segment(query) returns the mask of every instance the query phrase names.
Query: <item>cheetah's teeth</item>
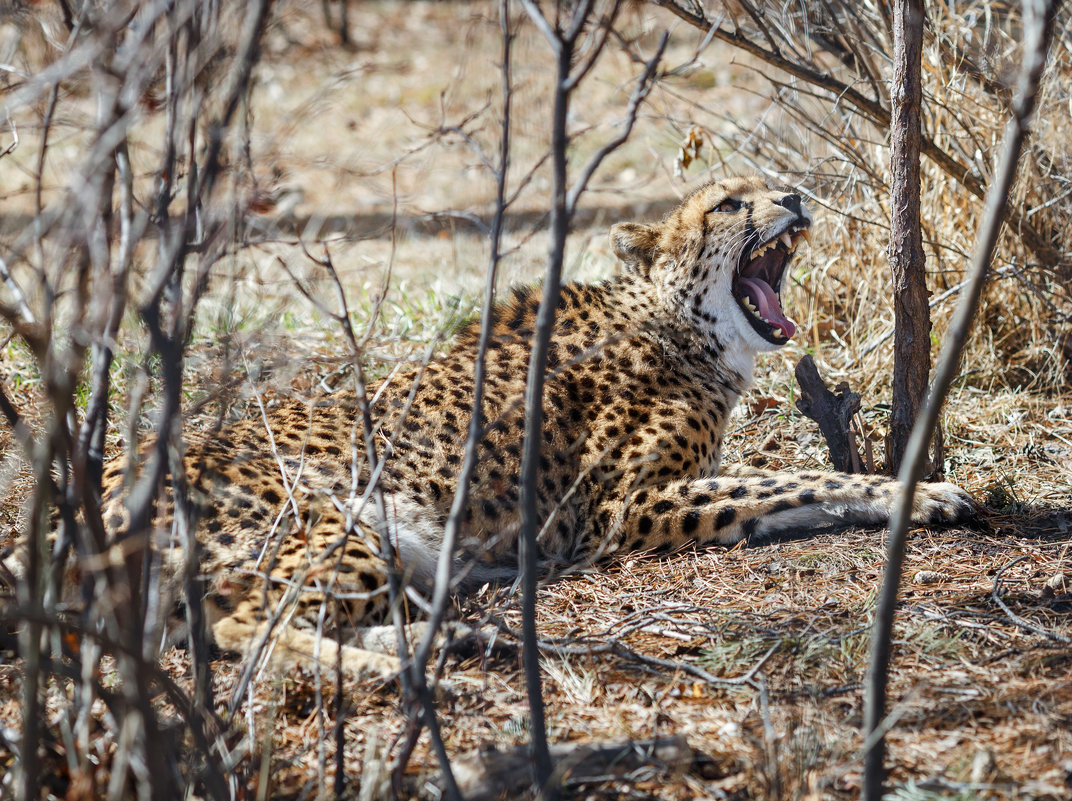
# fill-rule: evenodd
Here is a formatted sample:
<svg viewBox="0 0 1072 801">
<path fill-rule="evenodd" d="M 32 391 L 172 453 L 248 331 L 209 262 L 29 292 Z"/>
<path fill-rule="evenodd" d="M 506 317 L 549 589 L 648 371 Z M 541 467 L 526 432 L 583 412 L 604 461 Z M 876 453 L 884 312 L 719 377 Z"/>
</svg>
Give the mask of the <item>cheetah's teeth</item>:
<svg viewBox="0 0 1072 801">
<path fill-rule="evenodd" d="M 768 250 L 774 245 L 773 241 L 767 243 L 752 251 L 750 255 L 750 259 L 754 261 L 760 257 Z"/>
<path fill-rule="evenodd" d="M 753 250 L 750 255 L 750 260 L 755 260 L 759 258 L 769 250 L 776 248 L 779 244 L 783 246 L 788 253 L 794 251 L 794 235 L 787 230 L 777 237 L 772 239 Z"/>
<path fill-rule="evenodd" d="M 784 338 L 785 336 L 781 329 L 776 327 L 771 331 L 772 336 L 778 339 Z"/>
</svg>

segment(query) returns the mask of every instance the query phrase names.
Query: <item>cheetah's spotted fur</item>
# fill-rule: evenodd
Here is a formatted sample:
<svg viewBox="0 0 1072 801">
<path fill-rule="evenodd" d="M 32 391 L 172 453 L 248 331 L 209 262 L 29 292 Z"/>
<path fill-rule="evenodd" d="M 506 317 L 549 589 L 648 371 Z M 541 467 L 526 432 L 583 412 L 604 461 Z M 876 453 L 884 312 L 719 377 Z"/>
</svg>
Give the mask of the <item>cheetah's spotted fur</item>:
<svg viewBox="0 0 1072 801">
<path fill-rule="evenodd" d="M 562 289 L 547 368 L 538 506 L 545 523 L 539 544 L 543 561 L 573 564 L 637 549 L 672 548 L 693 542 L 730 544 L 756 533 L 886 521 L 898 484 L 884 477 L 729 470 L 719 462 L 729 412 L 751 383 L 755 354 L 776 348 L 794 333 L 776 298 L 785 265 L 811 221 L 798 196 L 772 189 L 758 178 L 714 182 L 694 193 L 659 224 L 618 224 L 612 231 L 613 248 L 629 269 L 623 276 L 595 285 L 567 284 Z M 384 620 L 388 602 L 373 503 L 365 503 L 355 525 L 348 520 L 368 481 L 353 395 L 290 402 L 191 444 L 185 459 L 188 484 L 196 504 L 211 633 L 219 647 L 246 654 L 273 628 L 276 663 L 336 664 L 336 643 L 326 638 L 317 646 L 318 616 L 329 592 L 335 596 L 334 619 L 358 632 L 340 656 L 346 671 L 383 676 L 398 668 L 395 658 L 361 647 L 363 633 Z M 427 580 L 432 573 L 452 500 L 471 413 L 477 325 L 464 332 L 444 357 L 412 372 L 394 375 L 374 389 L 372 411 L 385 468 L 378 482 L 385 492 L 389 529 L 410 579 Z M 539 297 L 534 288 L 520 288 L 495 308 L 494 335 L 488 350 L 483 436 L 466 514 L 458 566 L 472 581 L 510 574 L 516 567 L 523 389 Z M 971 512 L 971 499 L 951 483 L 921 486 L 914 511 L 916 522 L 952 521 Z M 121 527 L 122 463 L 106 469 L 106 522 Z M 751 304 L 772 322 L 764 323 L 746 308 Z"/>
</svg>

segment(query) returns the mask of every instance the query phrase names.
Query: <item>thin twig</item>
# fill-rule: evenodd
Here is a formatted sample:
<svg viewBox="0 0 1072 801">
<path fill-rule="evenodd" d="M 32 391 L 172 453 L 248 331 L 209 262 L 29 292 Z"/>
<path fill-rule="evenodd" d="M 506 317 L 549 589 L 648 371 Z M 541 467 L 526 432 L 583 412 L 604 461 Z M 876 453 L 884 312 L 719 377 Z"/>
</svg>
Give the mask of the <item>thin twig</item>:
<svg viewBox="0 0 1072 801">
<path fill-rule="evenodd" d="M 427 727 L 443 775 L 447 796 L 453 801 L 462 801 L 446 750 L 435 709 L 434 699 L 421 665 L 419 671 L 410 657 L 411 669 L 404 667 L 399 677 L 405 694 L 419 703 L 423 713 L 423 723 Z M 333 267 L 330 273 L 338 295 L 340 305 L 339 320 L 343 326 L 353 353 L 354 367 L 353 374 L 360 415 L 358 423 L 364 430 L 365 457 L 372 472 L 379 466 L 375 443 L 375 434 L 358 343 L 353 331 L 343 288 Z M 377 481 L 373 495 L 379 526 L 381 553 L 387 566 L 388 586 L 391 610 L 398 637 L 398 656 L 405 661 L 408 649 L 400 604 L 402 591 L 398 559 L 391 542 L 385 496 Z"/>
<path fill-rule="evenodd" d="M 665 659 L 640 653 L 624 643 L 621 638 L 633 629 L 628 629 L 613 636 L 601 636 L 596 643 L 578 643 L 572 638 L 561 638 L 565 641 L 541 639 L 536 641 L 540 652 L 562 656 L 589 656 L 607 654 L 640 664 L 658 668 L 662 674 L 682 672 L 713 686 L 748 686 L 758 690 L 759 686 L 755 679 L 757 675 L 782 645 L 782 640 L 775 641 L 763 655 L 742 675 L 729 678 L 715 675 L 691 662 Z M 500 631 L 519 642 L 523 642 L 523 635 L 510 627 L 500 618 L 495 617 L 490 620 Z"/>
<path fill-rule="evenodd" d="M 8 289 L 14 299 L 16 307 L 21 318 L 21 322 L 27 326 L 35 326 L 37 322 L 36 318 L 29 306 L 25 294 L 10 272 L 7 264 L 1 256 L 0 259 L 0 277 L 4 282 Z"/>
<path fill-rule="evenodd" d="M 626 113 L 626 118 L 615 137 L 603 145 L 589 160 L 567 195 L 566 204 L 567 214 L 571 216 L 575 213 L 578 200 L 585 190 L 592 176 L 608 155 L 617 149 L 628 140 L 634 126 L 639 108 L 653 87 L 655 74 L 669 41 L 669 32 L 664 32 L 660 40 L 655 53 L 644 65 L 644 69 L 636 80 Z"/>
<path fill-rule="evenodd" d="M 505 204 L 507 175 L 510 159 L 510 137 L 512 89 L 511 60 L 511 46 L 513 35 L 510 30 L 509 5 L 503 0 L 500 5 L 500 23 L 502 42 L 502 86 L 503 110 L 501 122 L 499 163 L 496 169 L 496 203 L 489 236 L 490 253 L 483 301 L 484 305 L 475 359 L 473 409 L 454 497 L 445 527 L 436 569 L 435 583 L 426 633 L 415 650 L 411 667 L 415 680 L 422 680 L 434 639 L 442 622 L 450 595 L 456 542 L 468 504 L 468 495 L 471 478 L 478 458 L 478 445 L 483 435 L 482 418 L 487 347 L 493 333 L 496 290 Z"/>
<path fill-rule="evenodd" d="M 571 95 L 599 55 L 607 36 L 598 34 L 593 46 L 579 64 L 574 64 L 578 38 L 588 22 L 593 3 L 583 0 L 573 5 L 569 27 L 564 31 L 550 24 L 534 0 L 523 0 L 524 8 L 550 44 L 555 57 L 556 73 L 551 126 L 552 207 L 549 225 L 550 243 L 542 295 L 534 330 L 525 391 L 524 436 L 521 461 L 519 555 L 522 589 L 523 660 L 532 729 L 531 739 L 536 787 L 545 797 L 554 798 L 557 790 L 550 782 L 552 775 L 544 715 L 535 614 L 539 546 L 537 536 L 540 526 L 537 492 L 547 355 L 559 297 L 566 236 L 577 202 L 602 160 L 628 139 L 639 106 L 647 95 L 667 41 L 664 35 L 656 54 L 646 65 L 634 89 L 626 119 L 617 136 L 597 152 L 582 169 L 572 189 L 567 182 L 567 153 L 571 138 L 566 126 Z M 616 1 L 600 23 L 609 29 L 619 8 Z"/>
<path fill-rule="evenodd" d="M 1041 635 L 1058 642 L 1065 644 L 1072 643 L 1070 638 L 1036 626 L 1014 613 L 1005 603 L 1000 596 L 1001 579 L 1006 571 L 1017 564 L 1028 559 L 1029 555 L 1021 555 L 998 570 L 995 575 L 991 595 L 992 599 L 1005 613 L 1008 618 L 1017 626 L 1029 632 Z"/>
</svg>

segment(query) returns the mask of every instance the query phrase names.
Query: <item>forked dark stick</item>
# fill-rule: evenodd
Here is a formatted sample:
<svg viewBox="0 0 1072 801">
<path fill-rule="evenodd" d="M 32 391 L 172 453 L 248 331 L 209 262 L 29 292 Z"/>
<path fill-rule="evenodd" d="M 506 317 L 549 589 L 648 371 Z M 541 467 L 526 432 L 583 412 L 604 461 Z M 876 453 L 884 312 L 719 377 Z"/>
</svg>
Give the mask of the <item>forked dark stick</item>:
<svg viewBox="0 0 1072 801">
<path fill-rule="evenodd" d="M 851 419 L 860 408 L 860 395 L 849 390 L 846 384 L 839 384 L 832 393 L 819 375 L 812 356 L 804 355 L 795 367 L 795 377 L 802 396 L 796 401 L 796 408 L 805 416 L 817 423 L 827 443 L 834 468 L 840 472 L 849 473 L 862 472 L 861 460 L 850 432 Z"/>
</svg>

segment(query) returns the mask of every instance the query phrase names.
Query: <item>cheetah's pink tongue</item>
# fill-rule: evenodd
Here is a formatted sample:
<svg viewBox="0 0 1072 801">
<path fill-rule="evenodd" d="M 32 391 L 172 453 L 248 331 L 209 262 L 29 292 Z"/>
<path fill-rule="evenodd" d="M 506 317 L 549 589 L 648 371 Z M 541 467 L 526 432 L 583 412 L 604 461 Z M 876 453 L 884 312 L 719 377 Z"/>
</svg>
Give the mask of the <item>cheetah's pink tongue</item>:
<svg viewBox="0 0 1072 801">
<path fill-rule="evenodd" d="M 778 327 L 787 338 L 791 338 L 795 332 L 795 324 L 785 317 L 775 292 L 765 281 L 755 278 L 740 277 L 737 284 L 743 289 L 745 294 L 756 306 L 761 317 L 768 321 L 772 325 Z"/>
</svg>

